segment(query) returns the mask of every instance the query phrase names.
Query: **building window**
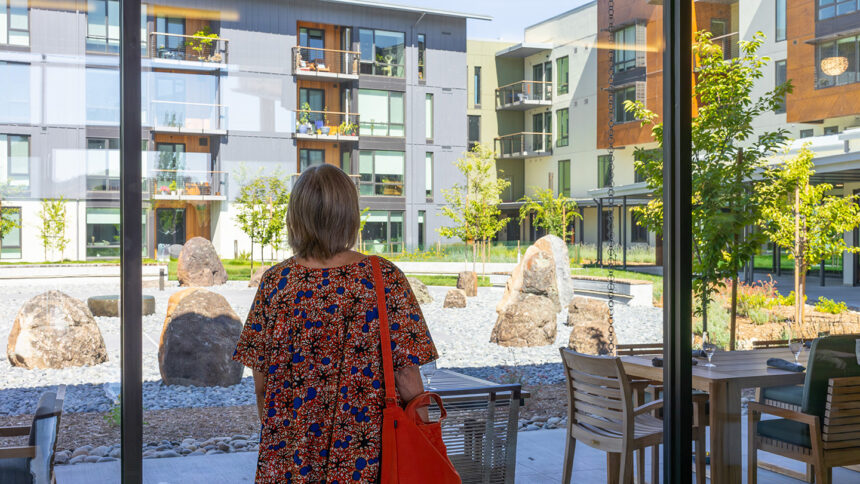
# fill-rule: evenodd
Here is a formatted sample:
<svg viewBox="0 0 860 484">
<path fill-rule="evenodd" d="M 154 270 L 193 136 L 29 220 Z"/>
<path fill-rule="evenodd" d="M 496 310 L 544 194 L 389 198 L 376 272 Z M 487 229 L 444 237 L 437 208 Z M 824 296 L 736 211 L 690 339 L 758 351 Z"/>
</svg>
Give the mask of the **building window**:
<svg viewBox="0 0 860 484">
<path fill-rule="evenodd" d="M 21 233 L 21 208 L 17 207 L 2 207 L 2 216 L 4 220 L 8 220 L 14 222 L 15 226 L 8 231 L 2 238 L 2 247 L 0 247 L 0 258 L 5 259 L 20 259 L 22 256 Z"/>
<path fill-rule="evenodd" d="M 557 66 L 556 72 L 557 78 L 557 94 L 565 94 L 569 92 L 569 59 L 567 55 L 556 60 Z"/>
<path fill-rule="evenodd" d="M 648 231 L 646 227 L 640 222 L 641 217 L 638 211 L 633 211 L 631 214 L 631 243 L 648 243 Z"/>
<path fill-rule="evenodd" d="M 325 91 L 322 89 L 299 88 L 299 107 L 303 112 L 307 107 L 308 113 L 308 120 L 315 129 L 318 121 L 321 128 L 324 123 L 325 97 Z"/>
<path fill-rule="evenodd" d="M 418 75 L 419 81 L 426 81 L 426 41 L 425 34 L 418 34 Z"/>
<path fill-rule="evenodd" d="M 88 138 L 87 143 L 86 163 L 87 167 L 87 191 L 99 192 L 104 191 L 120 191 L 120 185 L 119 138 Z"/>
<path fill-rule="evenodd" d="M 434 154 L 431 152 L 427 152 L 425 155 L 425 196 L 428 201 L 433 199 L 434 163 Z"/>
<path fill-rule="evenodd" d="M 858 0 L 818 0 L 818 19 L 822 20 L 842 15 L 856 11 L 858 8 Z"/>
<path fill-rule="evenodd" d="M 825 136 L 830 135 L 834 135 L 839 133 L 839 129 L 838 126 L 828 126 L 823 128 L 823 133 Z"/>
<path fill-rule="evenodd" d="M 614 60 L 614 68 L 615 72 L 623 72 L 632 69 L 636 67 L 636 25 L 634 24 L 615 31 L 614 36 L 615 49 Z"/>
<path fill-rule="evenodd" d="M 473 94 L 474 92 L 473 105 L 478 108 L 481 104 L 481 66 L 474 66 L 473 71 Z"/>
<path fill-rule="evenodd" d="M 14 124 L 29 124 L 31 120 L 30 111 L 30 64 L 25 64 L 4 62 L 0 61 L 0 122 Z"/>
<path fill-rule="evenodd" d="M 567 197 L 569 197 L 571 192 L 570 175 L 570 160 L 560 160 L 558 163 L 558 193 Z"/>
<path fill-rule="evenodd" d="M 118 258 L 120 254 L 120 208 L 86 208 L 86 252 L 87 258 Z M 163 232 L 172 235 L 176 233 L 176 224 L 171 224 L 157 216 L 159 227 L 157 237 Z M 182 241 L 177 243 L 184 243 L 184 217 L 182 223 Z M 171 243 L 176 241 L 172 236 Z M 159 212 L 166 209 L 158 209 Z M 175 209 L 167 209 L 171 211 Z"/>
<path fill-rule="evenodd" d="M 378 151 L 362 150 L 359 154 L 359 168 L 360 182 L 359 193 L 363 196 L 404 196 L 405 169 L 405 152 L 399 151 Z"/>
<path fill-rule="evenodd" d="M 610 171 L 612 159 L 612 155 L 599 155 L 597 161 L 597 173 L 598 177 L 597 184 L 597 188 L 604 188 L 610 185 Z"/>
<path fill-rule="evenodd" d="M 569 142 L 569 111 L 566 107 L 565 109 L 556 110 L 557 128 L 557 139 L 556 146 L 561 147 L 568 146 Z"/>
<path fill-rule="evenodd" d="M 799 133 L 799 138 L 803 139 L 804 138 L 809 138 L 814 136 L 814 130 L 812 129 L 801 129 Z"/>
<path fill-rule="evenodd" d="M 775 0 L 775 8 L 776 12 L 775 17 L 775 40 L 778 42 L 786 40 L 786 0 Z"/>
<path fill-rule="evenodd" d="M 119 0 L 88 0 L 86 50 L 90 51 L 114 53 L 119 53 L 120 27 L 120 21 Z"/>
<path fill-rule="evenodd" d="M 351 151 L 346 150 L 341 153 L 341 169 L 346 173 L 352 175 L 352 156 Z"/>
<path fill-rule="evenodd" d="M 6 196 L 12 196 L 25 194 L 29 192 L 30 144 L 30 137 L 21 135 L 10 135 L 0 134 L 0 168 L 6 173 L 0 173 L 0 192 Z"/>
<path fill-rule="evenodd" d="M 186 57 L 186 39 L 182 37 L 186 34 L 185 27 L 185 20 L 182 18 L 160 16 L 155 18 L 155 30 L 156 54 L 158 58 L 184 60 Z"/>
<path fill-rule="evenodd" d="M 0 44 L 25 47 L 29 46 L 29 17 L 28 0 L 0 0 Z"/>
<path fill-rule="evenodd" d="M 418 227 L 418 246 L 419 250 L 423 250 L 425 248 L 426 240 L 426 211 L 422 210 L 418 210 L 418 219 L 417 223 Z"/>
<path fill-rule="evenodd" d="M 305 47 L 305 49 L 301 49 L 302 60 L 303 59 L 313 62 L 317 62 L 319 58 L 324 57 L 323 52 L 319 51 L 325 48 L 324 41 L 324 31 L 319 29 L 311 29 L 303 27 L 299 29 L 299 47 Z M 323 58 L 322 62 L 325 62 Z"/>
<path fill-rule="evenodd" d="M 427 93 L 425 96 L 425 132 L 427 140 L 432 140 L 434 136 L 434 98 L 433 94 Z"/>
<path fill-rule="evenodd" d="M 404 92 L 360 89 L 358 93 L 358 103 L 360 119 L 360 135 L 401 137 L 405 137 L 404 112 Z"/>
<path fill-rule="evenodd" d="M 860 47 L 858 43 L 860 36 L 853 36 L 819 44 L 817 49 L 816 68 L 817 80 L 816 87 L 821 88 L 854 83 L 860 81 L 860 74 L 858 58 L 860 54 Z M 829 59 L 841 57 L 847 59 L 847 68 L 843 73 L 833 76 L 826 74 L 822 69 L 821 64 Z"/>
<path fill-rule="evenodd" d="M 613 226 L 615 221 L 613 216 L 612 209 L 604 209 L 602 212 L 602 241 L 607 242 L 613 239 Z M 612 241 L 617 244 L 618 240 L 616 239 Z"/>
<path fill-rule="evenodd" d="M 467 118 L 468 122 L 467 147 L 470 151 L 474 149 L 475 146 L 480 144 L 480 125 L 481 117 L 477 115 L 468 115 Z"/>
<path fill-rule="evenodd" d="M 368 212 L 362 234 L 362 239 L 365 251 L 379 253 L 396 253 L 401 252 L 403 239 L 403 229 L 404 215 L 403 211 L 384 211 L 374 210 Z"/>
<path fill-rule="evenodd" d="M 361 60 L 360 73 L 363 74 L 402 78 L 405 74 L 405 34 L 401 32 L 394 32 L 381 30 L 359 29 L 360 58 Z"/>
<path fill-rule="evenodd" d="M 306 169 L 316 165 L 321 165 L 325 163 L 325 154 L 324 150 L 316 149 L 299 149 L 300 161 L 300 172 L 304 172 Z"/>
<path fill-rule="evenodd" d="M 786 60 L 780 60 L 775 62 L 775 87 L 781 86 L 787 82 L 787 73 Z M 782 99 L 780 104 L 774 111 L 775 113 L 780 114 L 786 112 L 786 108 L 785 99 Z"/>
<path fill-rule="evenodd" d="M 662 160 L 662 150 L 658 148 L 646 150 L 636 150 L 634 153 L 634 161 L 642 161 L 652 159 Z M 645 174 L 639 169 L 634 168 L 634 183 L 638 183 L 645 182 L 646 180 Z"/>
<path fill-rule="evenodd" d="M 636 86 L 631 86 L 614 91 L 614 100 L 615 122 L 618 123 L 630 122 L 635 120 L 635 116 L 634 113 L 626 110 L 624 104 L 625 101 L 636 102 Z"/>
</svg>

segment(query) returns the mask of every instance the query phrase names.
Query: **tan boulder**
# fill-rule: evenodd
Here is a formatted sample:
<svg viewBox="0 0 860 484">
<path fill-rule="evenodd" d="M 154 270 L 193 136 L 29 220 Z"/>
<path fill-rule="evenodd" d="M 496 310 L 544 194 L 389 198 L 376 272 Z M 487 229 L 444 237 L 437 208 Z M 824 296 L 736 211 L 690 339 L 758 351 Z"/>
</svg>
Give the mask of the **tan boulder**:
<svg viewBox="0 0 860 484">
<path fill-rule="evenodd" d="M 510 301 L 499 314 L 497 321 L 492 331 L 490 341 L 503 346 L 529 347 L 553 344 L 556 336 L 556 319 L 557 315 L 556 304 L 548 297 L 532 294 L 520 293 L 516 300 Z"/>
<path fill-rule="evenodd" d="M 473 297 L 477 296 L 478 280 L 477 273 L 473 271 L 463 271 L 458 274 L 457 285 L 455 286 L 459 289 L 462 289 L 467 297 Z"/>
<path fill-rule="evenodd" d="M 528 248 L 522 260 L 515 267 L 506 285 L 506 290 L 496 308 L 497 313 L 501 313 L 510 302 L 518 299 L 520 294 L 532 294 L 546 297 L 553 303 L 557 313 L 561 310 L 559 301 L 555 275 L 554 261 L 551 253 L 533 245 Z"/>
<path fill-rule="evenodd" d="M 416 299 L 419 304 L 427 304 L 433 302 L 433 299 L 426 285 L 420 280 L 416 278 L 412 277 L 407 277 L 407 281 L 409 282 L 411 289 Z"/>
<path fill-rule="evenodd" d="M 597 355 L 610 354 L 610 345 L 617 344 L 614 332 L 610 333 L 609 328 L 610 316 L 608 304 L 604 301 L 581 297 L 574 297 L 570 303 L 569 308 L 567 324 L 572 327 L 568 347 L 578 352 L 588 354 Z"/>
<path fill-rule="evenodd" d="M 204 287 L 225 284 L 227 280 L 227 273 L 212 243 L 207 239 L 200 237 L 194 237 L 185 243 L 179 256 L 177 264 L 177 278 L 181 287 Z"/>
<path fill-rule="evenodd" d="M 567 244 L 560 238 L 551 234 L 540 238 L 533 245 L 552 255 L 555 272 L 559 300 L 561 307 L 567 307 L 574 295 L 574 291 L 570 268 L 570 261 Z"/>
<path fill-rule="evenodd" d="M 108 357 L 104 342 L 99 328 L 86 304 L 59 291 L 52 290 L 32 298 L 21 307 L 14 322 L 7 343 L 7 356 L 12 366 L 34 369 L 57 369 L 100 364 L 106 362 Z"/>
<path fill-rule="evenodd" d="M 262 278 L 266 271 L 267 271 L 272 267 L 265 265 L 255 271 L 252 275 L 249 281 L 248 287 L 257 287 L 261 284 Z"/>
<path fill-rule="evenodd" d="M 448 291 L 443 304 L 443 308 L 466 308 L 466 293 L 461 289 L 454 288 Z"/>
</svg>

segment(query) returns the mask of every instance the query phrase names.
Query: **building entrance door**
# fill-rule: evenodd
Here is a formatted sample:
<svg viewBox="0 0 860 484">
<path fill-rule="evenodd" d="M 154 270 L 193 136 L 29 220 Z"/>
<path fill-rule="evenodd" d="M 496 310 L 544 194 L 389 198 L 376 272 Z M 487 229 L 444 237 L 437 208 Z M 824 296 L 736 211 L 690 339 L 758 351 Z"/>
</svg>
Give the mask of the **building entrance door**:
<svg viewBox="0 0 860 484">
<path fill-rule="evenodd" d="M 156 211 L 156 248 L 164 244 L 169 246 L 175 244 L 184 245 L 186 238 L 186 212 L 184 208 L 158 208 Z"/>
</svg>

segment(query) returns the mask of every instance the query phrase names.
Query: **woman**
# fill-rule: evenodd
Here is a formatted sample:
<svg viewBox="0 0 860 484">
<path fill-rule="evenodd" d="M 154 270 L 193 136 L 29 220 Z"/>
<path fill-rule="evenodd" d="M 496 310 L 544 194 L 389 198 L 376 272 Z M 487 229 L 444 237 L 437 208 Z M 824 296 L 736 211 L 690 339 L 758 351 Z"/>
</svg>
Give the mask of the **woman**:
<svg viewBox="0 0 860 484">
<path fill-rule="evenodd" d="M 360 224 L 356 186 L 343 171 L 328 164 L 306 169 L 292 191 L 287 218 L 289 244 L 296 255 L 265 272 L 233 357 L 253 370 L 261 432 L 256 481 L 266 483 L 299 482 L 322 482 L 327 483 L 376 482 L 381 454 L 381 434 L 384 388 L 375 293 L 370 259 L 353 250 Z M 418 367 L 438 357 L 420 308 L 403 273 L 388 261 L 381 260 L 393 353 L 396 389 L 403 405 L 424 390 Z"/>
</svg>

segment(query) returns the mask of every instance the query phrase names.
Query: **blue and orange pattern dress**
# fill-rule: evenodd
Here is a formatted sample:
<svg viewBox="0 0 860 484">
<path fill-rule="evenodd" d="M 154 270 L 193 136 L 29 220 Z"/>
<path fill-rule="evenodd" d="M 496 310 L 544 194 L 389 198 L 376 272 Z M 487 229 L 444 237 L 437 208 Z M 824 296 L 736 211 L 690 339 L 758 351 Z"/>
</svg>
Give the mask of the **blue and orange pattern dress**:
<svg viewBox="0 0 860 484">
<path fill-rule="evenodd" d="M 266 394 L 256 475 L 257 483 L 317 482 L 331 484 L 377 481 L 381 448 L 382 411 L 384 404 L 384 387 L 378 327 L 378 312 L 370 259 L 334 268 L 312 269 L 302 266 L 291 258 L 268 270 L 263 277 L 238 343 L 234 359 L 266 375 Z M 403 273 L 388 261 L 381 259 L 381 265 L 385 287 L 394 369 L 424 364 L 438 357 L 420 308 Z"/>
</svg>

